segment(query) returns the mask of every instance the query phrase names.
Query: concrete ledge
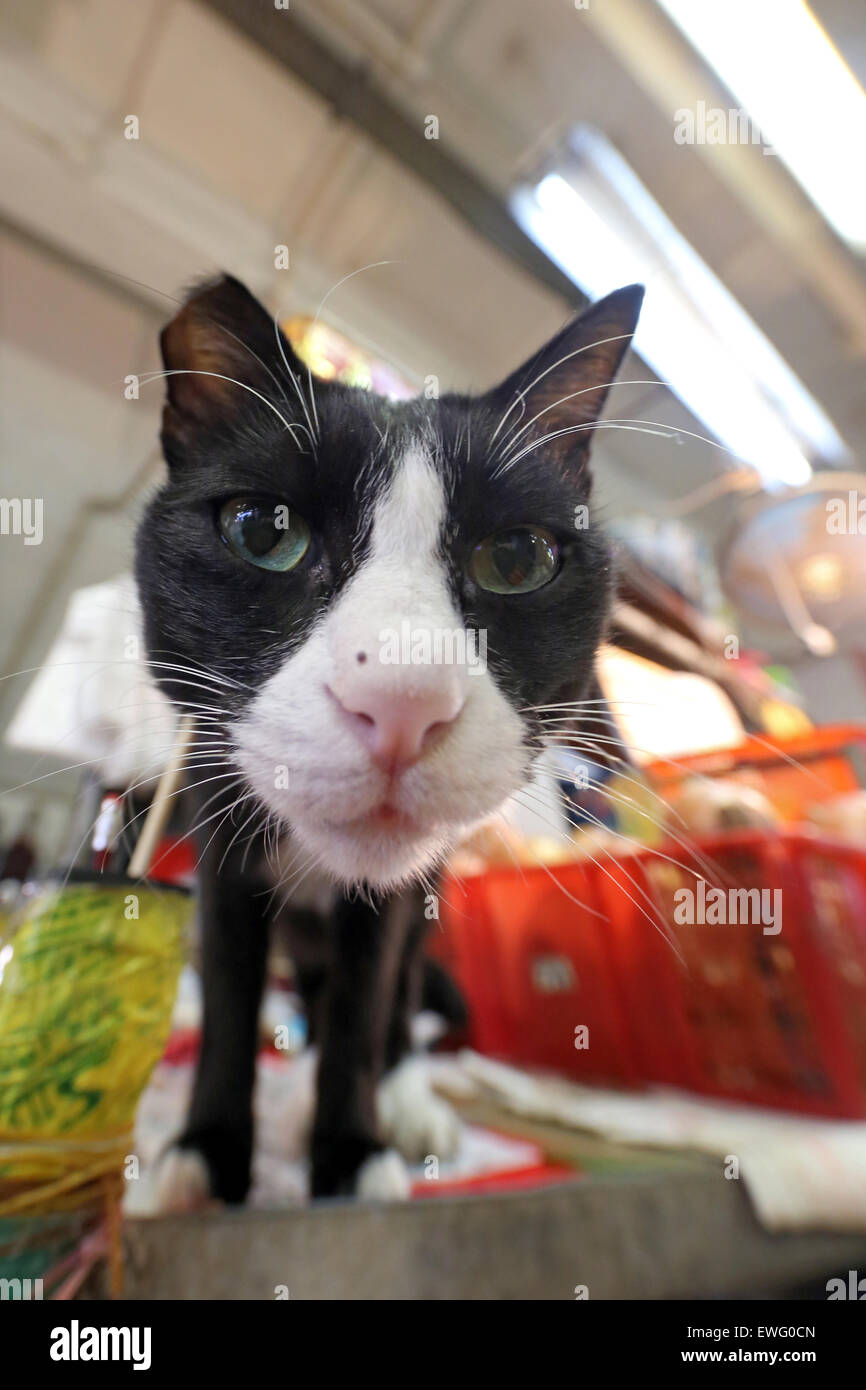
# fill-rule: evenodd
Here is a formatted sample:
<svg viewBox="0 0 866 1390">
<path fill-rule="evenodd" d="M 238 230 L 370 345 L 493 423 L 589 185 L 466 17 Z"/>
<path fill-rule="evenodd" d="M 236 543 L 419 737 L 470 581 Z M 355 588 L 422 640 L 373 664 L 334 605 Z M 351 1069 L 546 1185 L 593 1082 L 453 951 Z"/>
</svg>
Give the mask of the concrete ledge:
<svg viewBox="0 0 866 1390">
<path fill-rule="evenodd" d="M 146 1299 L 274 1299 L 276 1286 L 287 1285 L 290 1298 L 322 1300 L 574 1299 L 574 1285 L 588 1285 L 590 1299 L 704 1298 L 721 1295 L 764 1296 L 850 1268 L 866 1269 L 866 1235 L 770 1235 L 758 1225 L 741 1182 L 720 1180 L 717 1168 L 698 1163 L 681 1171 L 579 1179 L 529 1192 L 427 1199 L 392 1208 L 339 1202 L 302 1210 L 230 1211 L 128 1223 L 126 1230 L 126 1297 Z"/>
</svg>

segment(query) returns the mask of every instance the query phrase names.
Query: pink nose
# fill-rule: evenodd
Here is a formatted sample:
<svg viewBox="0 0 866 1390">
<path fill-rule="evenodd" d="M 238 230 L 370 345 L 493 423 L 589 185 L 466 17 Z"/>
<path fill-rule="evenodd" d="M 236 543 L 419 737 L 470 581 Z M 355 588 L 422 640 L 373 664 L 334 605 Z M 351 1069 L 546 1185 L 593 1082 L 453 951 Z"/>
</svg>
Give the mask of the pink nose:
<svg viewBox="0 0 866 1390">
<path fill-rule="evenodd" d="M 392 774 L 416 763 L 456 719 L 464 703 L 463 694 L 454 682 L 444 681 L 408 691 L 390 687 L 385 683 L 365 682 L 342 690 L 340 695 L 328 690 L 350 721 L 353 732 L 365 747 L 376 765 Z"/>
</svg>

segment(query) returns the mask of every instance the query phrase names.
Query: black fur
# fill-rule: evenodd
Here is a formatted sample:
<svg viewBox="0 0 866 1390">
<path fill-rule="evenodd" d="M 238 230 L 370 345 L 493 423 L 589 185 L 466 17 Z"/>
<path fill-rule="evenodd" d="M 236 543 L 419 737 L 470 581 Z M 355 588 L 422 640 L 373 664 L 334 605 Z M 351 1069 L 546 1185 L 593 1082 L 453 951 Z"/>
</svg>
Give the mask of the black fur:
<svg viewBox="0 0 866 1390">
<path fill-rule="evenodd" d="M 589 445 L 591 430 L 633 331 L 643 294 L 638 286 L 616 292 L 575 321 L 500 387 L 476 398 L 456 394 L 397 404 L 363 391 L 316 380 L 317 439 L 310 442 L 304 413 L 282 357 L 303 385 L 308 373 L 283 337 L 278 351 L 272 320 L 238 281 L 226 277 L 198 288 L 162 336 L 168 390 L 161 438 L 170 476 L 147 509 L 137 537 L 137 573 L 148 649 L 158 683 L 180 707 L 235 715 L 298 646 L 365 557 L 375 499 L 387 485 L 404 441 L 423 428 L 450 499 L 443 554 L 454 599 L 467 627 L 487 630 L 489 669 L 515 708 L 580 696 L 588 688 L 609 605 L 612 562 L 599 525 L 575 528 L 575 507 L 590 504 Z M 327 968 L 307 980 L 321 1054 L 318 1112 L 313 1137 L 313 1193 L 322 1196 L 350 1191 L 359 1165 L 379 1147 L 373 1110 L 375 1082 L 407 1047 L 409 1014 L 417 1005 L 422 932 L 404 900 L 355 899 L 343 893 L 335 913 Z M 247 1191 L 252 1140 L 251 1102 L 255 1033 L 268 929 L 262 886 L 229 846 L 232 822 L 210 841 L 200 866 L 205 997 L 204 1047 L 184 1144 L 205 1154 L 216 1195 L 239 1202 Z M 314 534 L 309 553 L 291 573 L 274 573 L 245 563 L 222 541 L 215 522 L 221 502 L 245 493 L 287 502 L 305 517 Z M 468 575 L 468 560 L 477 543 L 498 530 L 531 522 L 546 528 L 559 539 L 563 566 L 553 582 L 533 592 L 504 598 L 481 590 Z M 522 437 L 524 443 L 580 424 L 580 432 L 557 435 L 508 469 L 497 454 L 510 428 L 520 429 L 540 411 L 546 412 Z M 203 672 L 202 686 L 158 663 L 176 662 Z M 537 717 L 524 716 L 528 749 L 540 731 Z M 206 810 L 212 818 L 236 793 L 228 790 Z M 255 391 L 268 398 L 293 427 L 292 433 Z M 504 412 L 510 409 L 506 428 L 493 438 Z"/>
</svg>

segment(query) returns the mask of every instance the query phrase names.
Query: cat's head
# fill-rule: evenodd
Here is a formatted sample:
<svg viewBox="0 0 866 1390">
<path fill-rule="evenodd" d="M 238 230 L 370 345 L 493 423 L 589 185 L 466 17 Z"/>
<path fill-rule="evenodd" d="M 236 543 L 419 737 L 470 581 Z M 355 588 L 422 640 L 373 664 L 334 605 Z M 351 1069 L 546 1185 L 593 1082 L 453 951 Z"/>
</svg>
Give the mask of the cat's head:
<svg viewBox="0 0 866 1390">
<path fill-rule="evenodd" d="M 637 322 L 643 291 L 638 285 L 619 290 L 580 315 L 498 387 L 476 397 L 453 394 L 398 403 L 310 375 L 260 304 L 235 279 L 223 278 L 197 289 L 161 335 L 167 391 L 162 440 L 170 478 L 152 502 L 138 531 L 137 570 L 147 641 L 159 685 L 181 706 L 204 707 L 204 729 L 222 732 L 244 784 L 340 883 L 392 887 L 430 869 L 461 831 L 486 818 L 526 781 L 539 748 L 540 707 L 577 699 L 586 693 L 610 601 L 610 549 L 592 511 L 588 460 L 590 436 Z M 194 678 L 158 661 L 203 672 L 199 691 Z"/>
</svg>

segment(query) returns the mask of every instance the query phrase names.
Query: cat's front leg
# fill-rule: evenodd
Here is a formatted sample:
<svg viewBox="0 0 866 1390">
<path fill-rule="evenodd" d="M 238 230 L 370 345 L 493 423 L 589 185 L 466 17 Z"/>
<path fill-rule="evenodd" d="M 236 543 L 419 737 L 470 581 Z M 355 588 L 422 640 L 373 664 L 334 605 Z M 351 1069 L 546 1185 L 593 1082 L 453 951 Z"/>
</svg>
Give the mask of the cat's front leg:
<svg viewBox="0 0 866 1390">
<path fill-rule="evenodd" d="M 160 1161 L 154 1180 L 154 1207 L 159 1211 L 188 1210 L 214 1198 L 231 1203 L 242 1203 L 249 1189 L 253 1141 L 252 1097 L 255 1074 L 258 1018 L 267 955 L 268 929 L 261 886 L 236 871 L 230 862 L 219 867 L 225 847 L 217 835 L 199 865 L 204 1011 L 201 1048 L 190 1109 L 184 1131 Z"/>
<path fill-rule="evenodd" d="M 376 1091 L 384 1069 L 387 1041 L 409 923 L 408 905 L 397 900 L 373 906 L 360 900 L 342 899 L 336 906 L 334 924 L 334 957 L 322 1005 L 317 1101 L 311 1146 L 311 1193 L 314 1198 L 350 1195 L 395 1201 L 409 1196 L 409 1178 L 404 1162 L 396 1151 L 385 1148 L 379 1136 Z"/>
<path fill-rule="evenodd" d="M 376 1106 L 379 1131 L 383 1139 L 394 1147 L 409 1163 L 419 1163 L 431 1157 L 444 1161 L 453 1157 L 460 1140 L 460 1121 L 454 1109 L 433 1091 L 426 1054 L 413 1051 L 411 1024 L 422 1008 L 425 973 L 424 943 L 430 926 L 425 914 L 426 894 L 418 890 L 406 893 L 410 914 L 386 1043 L 385 1073 L 377 1089 Z"/>
</svg>

